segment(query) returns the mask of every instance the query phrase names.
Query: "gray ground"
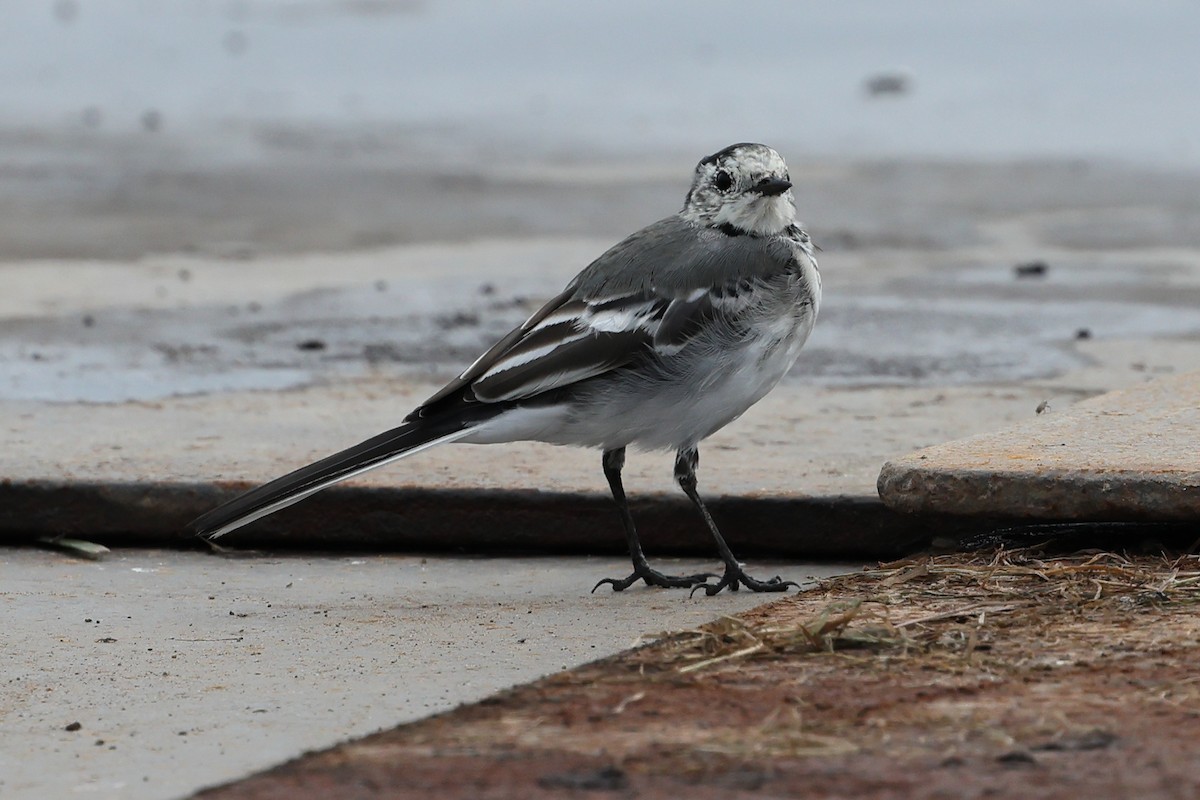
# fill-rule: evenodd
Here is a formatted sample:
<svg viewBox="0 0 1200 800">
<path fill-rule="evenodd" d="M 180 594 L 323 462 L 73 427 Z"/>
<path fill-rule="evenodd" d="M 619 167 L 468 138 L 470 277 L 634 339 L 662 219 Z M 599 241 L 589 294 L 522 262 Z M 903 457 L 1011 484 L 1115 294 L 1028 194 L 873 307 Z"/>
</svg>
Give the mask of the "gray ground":
<svg viewBox="0 0 1200 800">
<path fill-rule="evenodd" d="M 264 479 L 388 425 L 624 232 L 676 209 L 693 156 L 603 161 L 422 162 L 396 132 L 364 150 L 317 129 L 281 139 L 262 132 L 244 163 L 224 166 L 156 143 L 2 135 L 12 159 L 0 187 L 0 408 L 8 435 L 0 464 L 11 491 L 29 481 L 147 486 Z M 15 548 L 0 560 L 0 599 L 7 619 L 0 774 L 5 796 L 170 797 L 616 650 L 657 629 L 683 627 L 760 601 L 742 594 L 709 600 L 653 591 L 586 594 L 596 578 L 625 571 L 621 559 L 453 559 L 399 555 L 225 559 L 176 551 L 120 552 L 100 563 Z M 1000 164 L 805 160 L 791 155 L 801 213 L 820 245 L 827 306 L 806 356 L 780 389 L 706 447 L 700 485 L 712 495 L 754 498 L 845 495 L 870 498 L 882 462 L 921 447 L 1031 417 L 1042 400 L 1054 410 L 1105 390 L 1200 366 L 1200 177 L 1110 165 L 1052 162 Z M 519 488 L 595 498 L 603 490 L 594 453 L 515 445 L 448 449 L 363 478 L 365 487 Z M 630 490 L 643 495 L 673 492 L 666 456 L 633 456 Z M 802 578 L 823 568 L 789 563 L 759 569 Z M 1045 276 L 1017 278 L 1016 264 L 1044 261 Z M 135 509 L 140 495 L 112 494 Z"/>
<path fill-rule="evenodd" d="M 386 427 L 619 237 L 679 207 L 695 159 L 735 140 L 766 140 L 789 158 L 800 214 L 821 247 L 826 304 L 806 356 L 777 392 L 705 446 L 699 479 L 735 547 L 759 537 L 771 506 L 774 541 L 798 552 L 872 538 L 873 530 L 813 526 L 812 504 L 838 496 L 873 504 L 879 465 L 918 448 L 1030 419 L 1045 400 L 1053 414 L 1084 397 L 1200 367 L 1200 183 L 1195 135 L 1198 13 L 1186 4 L 1063 3 L 1030 5 L 917 3 L 793 4 L 695 2 L 495 5 L 429 0 L 94 4 L 9 3 L 0 38 L 0 539 L 64 532 L 110 542 L 139 526 L 140 541 L 181 541 L 180 523 L 226 487 L 264 479 Z M 409 554 L 224 558 L 172 551 L 120 551 L 100 563 L 13 547 L 0 553 L 0 604 L 7 628 L 0 656 L 0 796 L 166 799 L 624 647 L 646 632 L 691 624 L 759 601 L 743 595 L 689 600 L 679 593 L 586 594 L 595 578 L 623 570 L 622 559 L 427 559 Z M 427 523 L 473 506 L 478 530 L 519 543 L 548 495 L 559 503 L 534 532 L 582 532 L 584 549 L 621 546 L 593 453 L 516 445 L 438 450 L 361 480 L 365 493 L 324 494 L 278 518 L 278 531 L 335 529 L 344 542 L 370 527 L 420 548 L 427 531 L 397 524 L 397 498 L 422 496 Z M 667 455 L 632 455 L 628 483 L 635 499 L 675 494 Z M 690 511 L 679 510 L 677 541 L 700 536 Z M 1016 278 L 1014 266 L 1045 263 L 1042 277 Z M 777 569 L 797 579 L 820 569 L 793 562 Z M 867 89 L 877 77 L 900 83 L 884 95 Z M 516 493 L 507 513 L 494 513 L 503 492 Z"/>
<path fill-rule="evenodd" d="M 0 592 L 7 621 L 0 745 L 0 794 L 7 798 L 168 798 L 238 777 L 310 750 L 419 718 L 636 644 L 643 637 L 700 624 L 721 613 L 732 613 L 761 602 L 746 594 L 689 600 L 683 592 L 586 593 L 597 577 L 628 571 L 620 559 L 429 559 L 418 556 L 305 556 L 216 559 L 193 553 L 140 550 L 119 553 L 99 563 L 82 563 L 39 551 L 0 551 Z M 764 570 L 785 569 L 796 577 L 831 575 L 837 568 L 770 564 Z M 692 570 L 702 564 L 669 562 L 667 567 Z"/>
</svg>

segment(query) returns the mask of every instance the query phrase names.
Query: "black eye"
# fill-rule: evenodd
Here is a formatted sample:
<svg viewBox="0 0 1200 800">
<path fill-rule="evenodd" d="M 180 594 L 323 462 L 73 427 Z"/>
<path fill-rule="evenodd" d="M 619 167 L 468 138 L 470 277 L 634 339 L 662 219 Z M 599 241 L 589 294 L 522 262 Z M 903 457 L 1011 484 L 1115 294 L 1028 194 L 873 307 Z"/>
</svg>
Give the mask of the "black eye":
<svg viewBox="0 0 1200 800">
<path fill-rule="evenodd" d="M 720 191 L 727 191 L 732 187 L 733 183 L 732 178 L 728 172 L 724 170 L 718 170 L 713 177 L 713 185 Z"/>
</svg>

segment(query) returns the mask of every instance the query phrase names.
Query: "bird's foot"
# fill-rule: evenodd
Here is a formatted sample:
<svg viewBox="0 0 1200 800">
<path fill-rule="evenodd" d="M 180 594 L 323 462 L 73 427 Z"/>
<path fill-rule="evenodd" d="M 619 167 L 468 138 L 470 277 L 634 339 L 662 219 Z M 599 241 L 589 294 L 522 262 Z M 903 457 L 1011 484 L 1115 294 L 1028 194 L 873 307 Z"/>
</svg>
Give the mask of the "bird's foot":
<svg viewBox="0 0 1200 800">
<path fill-rule="evenodd" d="M 639 580 L 644 581 L 647 585 L 665 588 L 690 588 L 704 586 L 709 578 L 718 577 L 713 573 L 701 573 L 683 576 L 674 576 L 661 573 L 649 567 L 647 563 L 634 561 L 634 572 L 625 579 L 606 578 L 599 581 L 592 590 L 592 594 L 601 586 L 606 584 L 611 585 L 614 591 L 618 592 L 627 589 Z"/>
<path fill-rule="evenodd" d="M 717 594 L 723 589 L 727 587 L 732 591 L 738 591 L 743 584 L 748 589 L 755 592 L 780 592 L 785 591 L 790 587 L 800 587 L 796 582 L 783 580 L 779 575 L 765 581 L 759 580 L 747 575 L 739 563 L 727 564 L 725 572 L 717 583 L 713 584 L 704 583 L 694 586 L 691 593 L 694 595 L 696 591 L 703 589 L 707 596 L 712 596 Z"/>
</svg>

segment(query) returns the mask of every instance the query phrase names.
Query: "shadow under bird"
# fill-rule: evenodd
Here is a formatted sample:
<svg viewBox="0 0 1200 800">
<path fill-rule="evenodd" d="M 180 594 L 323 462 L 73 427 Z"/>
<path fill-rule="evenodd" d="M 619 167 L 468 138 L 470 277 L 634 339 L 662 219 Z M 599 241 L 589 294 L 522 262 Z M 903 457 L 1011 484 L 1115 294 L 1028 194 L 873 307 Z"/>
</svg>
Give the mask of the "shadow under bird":
<svg viewBox="0 0 1200 800">
<path fill-rule="evenodd" d="M 793 364 L 816 322 L 822 287 L 809 236 L 797 224 L 787 164 L 774 149 L 741 142 L 700 160 L 682 210 L 627 237 L 590 264 L 556 296 L 405 418 L 398 427 L 258 487 L 197 518 L 191 525 L 199 534 L 215 538 L 294 503 L 334 483 L 432 447 L 450 442 L 491 443 L 525 440 L 601 448 L 603 470 L 619 510 L 633 564 L 629 577 L 600 580 L 620 592 L 640 580 L 652 586 L 703 589 L 709 595 L 744 585 L 753 591 L 782 591 L 795 584 L 777 577 L 765 581 L 749 576 L 732 553 L 697 492 L 698 443 L 738 417 L 776 385 Z M 675 478 L 706 523 L 725 566 L 723 574 L 666 575 L 651 568 L 643 553 L 620 479 L 627 446 L 676 450 Z"/>
</svg>

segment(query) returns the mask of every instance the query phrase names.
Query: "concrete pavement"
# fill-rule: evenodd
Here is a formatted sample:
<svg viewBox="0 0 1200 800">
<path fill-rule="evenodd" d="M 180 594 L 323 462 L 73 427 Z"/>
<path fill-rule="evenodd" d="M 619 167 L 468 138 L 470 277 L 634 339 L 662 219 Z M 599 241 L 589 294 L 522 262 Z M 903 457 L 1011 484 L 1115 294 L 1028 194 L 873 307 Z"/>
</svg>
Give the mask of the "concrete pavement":
<svg viewBox="0 0 1200 800">
<path fill-rule="evenodd" d="M 827 308 L 800 366 L 774 394 L 703 447 L 700 480 L 736 551 L 882 554 L 927 532 L 919 516 L 889 530 L 879 520 L 901 518 L 874 497 L 879 465 L 916 449 L 1034 419 L 1044 400 L 1057 413 L 1088 397 L 1200 364 L 1200 245 L 1188 220 L 1199 179 L 1072 165 L 816 165 L 802 202 L 822 252 Z M 3 655 L 5 796 L 45 797 L 78 789 L 93 796 L 166 798 L 440 708 L 624 647 L 645 632 L 687 625 L 762 601 L 745 595 L 689 600 L 677 593 L 586 594 L 596 578 L 625 571 L 624 559 L 450 560 L 405 555 L 223 559 L 179 551 L 123 552 L 97 563 L 11 548 L 0 565 L 0 599 L 11 629 Z M 0 534 L 7 543 L 63 532 L 102 542 L 182 543 L 182 523 L 226 494 L 386 428 L 613 240 L 548 236 L 283 255 L 271 247 L 144 256 L 132 262 L 31 260 L 1 264 L 6 291 L 0 294 Z M 366 548 L 556 548 L 592 554 L 620 548 L 622 538 L 592 452 L 516 444 L 438 449 L 330 491 L 228 539 L 230 547 L 348 544 Z M 627 475 L 636 513 L 653 548 L 708 547 L 702 529 L 671 483 L 669 456 L 634 454 Z M 641 184 L 574 208 L 613 224 L 649 210 L 623 202 L 660 191 Z M 1018 278 L 1012 268 L 1035 258 L 1049 265 L 1041 278 Z M 490 203 L 505 200 L 511 183 L 474 183 Z M 804 576 L 816 567 L 779 565 L 759 572 Z M 561 179 L 575 185 L 605 172 L 576 171 Z M 682 190 L 671 184 L 662 212 L 672 211 Z M 53 244 L 53 219 L 39 232 Z"/>
<path fill-rule="evenodd" d="M 879 480 L 879 495 L 886 504 L 906 514 L 964 514 L 1078 520 L 1200 520 L 1200 373 L 1192 372 L 1163 378 L 1081 402 L 1063 411 L 1048 412 L 1010 427 L 930 447 L 884 464 Z"/>
<path fill-rule="evenodd" d="M 617 652 L 663 630 L 686 628 L 763 602 L 745 592 L 709 598 L 665 590 L 588 591 L 600 577 L 628 573 L 628 562 L 619 558 L 450 558 L 413 555 L 265 556 L 232 559 L 178 551 L 122 550 L 97 563 L 31 549 L 0 549 L 0 610 L 6 621 L 0 699 L 0 796 L 13 800 L 76 797 L 134 800 L 177 797 L 266 768 L 290 757 L 477 700 L 501 689 Z M 838 572 L 838 567 L 756 562 L 752 569 L 804 581 Z M 712 567 L 714 562 L 656 560 L 658 567 L 683 571 Z"/>
<path fill-rule="evenodd" d="M 10 541 L 63 532 L 115 542 L 186 542 L 183 523 L 224 496 L 386 429 L 604 248 L 607 240 L 542 240 L 422 244 L 385 250 L 262 257 L 244 261 L 193 255 L 150 257 L 134 262 L 24 262 L 4 266 L 7 290 L 0 301 L 0 402 L 8 439 L 0 457 L 0 537 Z M 822 257 L 827 309 L 798 367 L 772 395 L 704 445 L 700 475 L 701 490 L 739 515 L 738 497 L 777 504 L 743 534 L 750 548 L 776 552 L 891 555 L 920 536 L 874 499 L 879 465 L 906 452 L 1031 418 L 1043 400 L 1059 410 L 1087 396 L 1200 364 L 1200 249 L 1151 246 L 1132 225 L 1126 247 L 1089 248 L 1046 221 L 1055 215 L 1014 214 L 999 194 L 966 234 L 959 220 L 929 224 L 937 246 L 830 245 Z M 246 530 L 242 543 L 500 547 L 620 547 L 594 453 L 515 443 L 501 447 L 455 446 L 426 453 L 317 496 L 305 506 Z M 646 532 L 672 548 L 694 541 L 695 519 L 671 482 L 669 457 L 634 455 L 628 464 L 631 493 L 655 519 Z M 991 169 L 961 167 L 947 194 L 978 200 L 973 181 L 996 180 Z M 1035 254 L 1050 266 L 1041 278 L 1018 278 L 1012 268 Z M 867 186 L 875 170 L 844 168 L 839 177 Z M 467 492 L 448 505 L 426 494 L 445 490 Z M 1089 198 L 1078 197 L 1057 215 L 1081 214 Z M 501 531 L 485 522 L 493 517 L 517 522 Z M 378 501 L 367 515 L 353 509 Z"/>
</svg>

